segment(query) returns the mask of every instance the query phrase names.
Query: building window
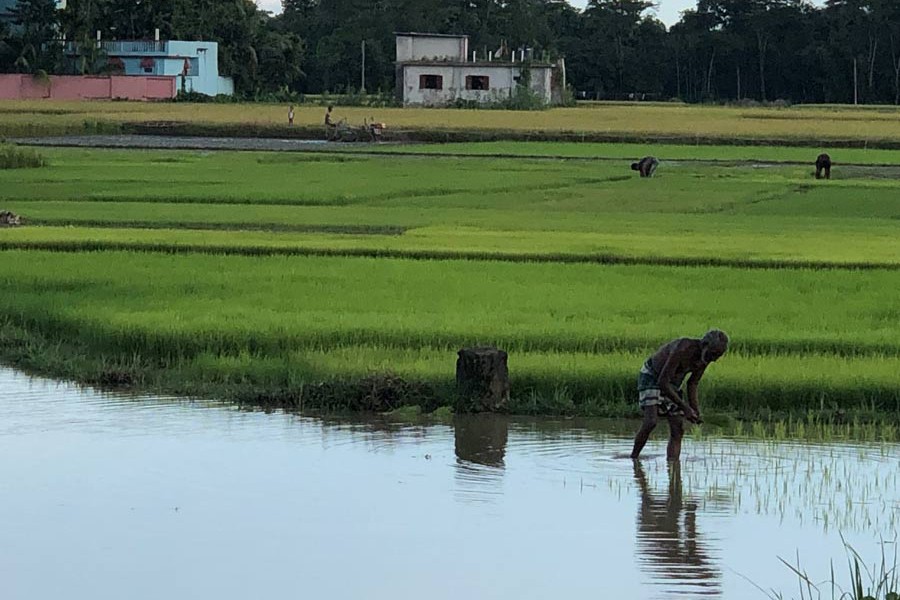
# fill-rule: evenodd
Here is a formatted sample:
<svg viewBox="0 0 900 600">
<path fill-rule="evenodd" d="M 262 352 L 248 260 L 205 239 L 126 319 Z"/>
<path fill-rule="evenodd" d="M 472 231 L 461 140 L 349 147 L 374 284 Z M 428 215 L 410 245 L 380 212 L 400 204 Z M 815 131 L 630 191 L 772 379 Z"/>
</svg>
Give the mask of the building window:
<svg viewBox="0 0 900 600">
<path fill-rule="evenodd" d="M 443 77 L 439 75 L 420 75 L 420 84 L 419 89 L 443 90 Z"/>
<path fill-rule="evenodd" d="M 120 57 L 110 57 L 108 59 L 107 68 L 110 74 L 121 74 L 125 73 L 125 64 Z"/>
<path fill-rule="evenodd" d="M 144 73 L 153 73 L 155 69 L 155 60 L 150 57 L 143 57 L 140 62 L 140 67 Z"/>
<path fill-rule="evenodd" d="M 466 90 L 490 90 L 489 78 L 488 76 L 466 76 Z"/>
</svg>

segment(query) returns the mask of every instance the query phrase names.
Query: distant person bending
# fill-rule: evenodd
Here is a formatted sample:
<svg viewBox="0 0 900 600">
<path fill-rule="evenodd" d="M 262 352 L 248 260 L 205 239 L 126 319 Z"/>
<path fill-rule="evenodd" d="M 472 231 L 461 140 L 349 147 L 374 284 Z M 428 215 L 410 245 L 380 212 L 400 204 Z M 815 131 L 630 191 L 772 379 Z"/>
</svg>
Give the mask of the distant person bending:
<svg viewBox="0 0 900 600">
<path fill-rule="evenodd" d="M 643 158 L 638 162 L 631 164 L 631 169 L 639 172 L 641 177 L 652 177 L 656 171 L 659 165 L 659 160 L 651 155 Z"/>
<path fill-rule="evenodd" d="M 816 162 L 816 168 L 815 175 L 816 179 L 820 179 L 824 178 L 830 180 L 832 163 L 831 158 L 829 154 L 823 153 L 818 156 Z"/>
<path fill-rule="evenodd" d="M 670 438 L 667 450 L 668 461 L 679 461 L 684 428 L 684 419 L 697 424 L 702 423 L 698 401 L 698 386 L 708 366 L 726 354 L 729 342 L 728 336 L 720 330 L 710 330 L 702 339 L 680 338 L 663 345 L 645 362 L 638 377 L 639 404 L 643 412 L 643 423 L 636 435 L 631 458 L 637 459 L 657 424 L 658 418 L 662 416 L 668 419 L 670 430 Z M 685 379 L 690 374 L 687 386 L 687 403 L 681 388 Z"/>
</svg>

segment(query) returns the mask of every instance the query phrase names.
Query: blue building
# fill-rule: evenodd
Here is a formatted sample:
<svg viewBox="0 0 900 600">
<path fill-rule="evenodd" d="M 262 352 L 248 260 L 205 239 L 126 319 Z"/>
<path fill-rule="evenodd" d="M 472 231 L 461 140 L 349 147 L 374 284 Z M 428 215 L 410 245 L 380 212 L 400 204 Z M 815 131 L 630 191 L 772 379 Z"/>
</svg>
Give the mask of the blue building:
<svg viewBox="0 0 900 600">
<path fill-rule="evenodd" d="M 110 71 L 128 75 L 157 76 L 171 76 L 176 78 L 176 86 L 178 90 L 201 93 L 209 96 L 224 95 L 234 95 L 233 79 L 220 76 L 218 72 L 218 46 L 217 42 L 191 41 L 163 41 L 125 40 L 100 42 L 100 48 L 103 52 Z M 77 56 L 75 44 L 66 44 L 66 57 L 73 61 Z"/>
</svg>

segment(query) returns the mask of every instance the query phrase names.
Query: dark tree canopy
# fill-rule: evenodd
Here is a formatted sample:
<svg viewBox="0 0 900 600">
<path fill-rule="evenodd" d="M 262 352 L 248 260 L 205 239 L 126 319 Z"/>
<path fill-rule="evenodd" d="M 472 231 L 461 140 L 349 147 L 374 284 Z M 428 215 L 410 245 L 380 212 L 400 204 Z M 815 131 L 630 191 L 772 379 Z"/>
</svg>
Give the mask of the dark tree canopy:
<svg viewBox="0 0 900 600">
<path fill-rule="evenodd" d="M 471 48 L 481 54 L 530 48 L 536 56 L 565 57 L 569 83 L 585 97 L 604 99 L 677 98 L 691 102 L 745 99 L 799 102 L 900 103 L 900 3 L 895 0 L 829 0 L 820 8 L 805 0 L 701 0 L 668 30 L 654 17 L 654 3 L 647 0 L 591 0 L 583 11 L 562 0 L 283 0 L 283 12 L 276 17 L 260 10 L 252 0 L 69 0 L 65 9 L 57 12 L 53 0 L 19 0 L 5 24 L 0 22 L 0 68 L 7 71 L 51 71 L 59 66 L 59 36 L 88 46 L 99 29 L 106 39 L 151 39 L 157 27 L 165 39 L 209 39 L 220 43 L 220 71 L 234 77 L 239 92 L 249 96 L 283 90 L 312 93 L 357 91 L 361 86 L 362 41 L 366 47 L 365 89 L 389 92 L 394 87 L 394 31 L 469 34 Z"/>
</svg>

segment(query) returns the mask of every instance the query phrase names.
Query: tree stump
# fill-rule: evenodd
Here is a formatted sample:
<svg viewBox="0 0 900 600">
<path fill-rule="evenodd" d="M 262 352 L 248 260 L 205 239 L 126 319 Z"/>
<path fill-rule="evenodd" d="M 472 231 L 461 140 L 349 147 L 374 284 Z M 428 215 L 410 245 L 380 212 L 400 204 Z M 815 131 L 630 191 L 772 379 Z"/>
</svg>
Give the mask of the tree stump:
<svg viewBox="0 0 900 600">
<path fill-rule="evenodd" d="M 458 397 L 457 411 L 462 412 L 494 412 L 502 410 L 508 401 L 510 389 L 507 361 L 509 355 L 504 351 L 491 347 L 461 349 L 458 353 L 456 374 Z"/>
</svg>

